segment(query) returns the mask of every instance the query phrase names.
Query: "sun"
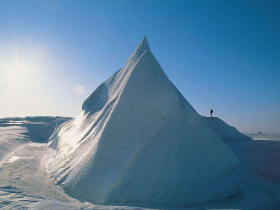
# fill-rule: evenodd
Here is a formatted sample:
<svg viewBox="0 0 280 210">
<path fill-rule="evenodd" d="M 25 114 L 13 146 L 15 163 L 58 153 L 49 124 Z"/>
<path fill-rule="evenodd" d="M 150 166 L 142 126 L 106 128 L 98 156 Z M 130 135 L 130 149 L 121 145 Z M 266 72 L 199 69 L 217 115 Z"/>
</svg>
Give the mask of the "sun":
<svg viewBox="0 0 280 210">
<path fill-rule="evenodd" d="M 3 83 L 6 90 L 11 96 L 16 97 L 26 91 L 32 83 L 35 78 L 35 74 L 37 69 L 35 66 L 33 61 L 29 59 L 20 58 L 16 52 L 15 55 L 10 58 L 12 59 L 0 60 L 0 77 L 1 83 Z"/>
</svg>

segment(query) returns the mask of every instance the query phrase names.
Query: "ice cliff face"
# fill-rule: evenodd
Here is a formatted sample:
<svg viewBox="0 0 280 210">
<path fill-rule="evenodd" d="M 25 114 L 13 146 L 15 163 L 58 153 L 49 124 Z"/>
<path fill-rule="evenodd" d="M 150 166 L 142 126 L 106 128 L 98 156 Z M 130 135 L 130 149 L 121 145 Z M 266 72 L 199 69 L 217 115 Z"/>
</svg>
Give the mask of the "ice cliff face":
<svg viewBox="0 0 280 210">
<path fill-rule="evenodd" d="M 145 37 L 123 67 L 95 90 L 83 104 L 81 113 L 75 119 L 64 124 L 53 134 L 50 145 L 56 152 L 47 167 L 50 173 L 54 176 L 67 192 L 75 196 L 83 198 L 99 204 L 114 203 L 150 203 L 160 205 L 184 205 L 215 200 L 230 195 L 237 183 L 237 173 L 239 161 L 227 146 L 204 122 L 202 118 L 187 101 L 167 77 L 151 52 Z"/>
</svg>

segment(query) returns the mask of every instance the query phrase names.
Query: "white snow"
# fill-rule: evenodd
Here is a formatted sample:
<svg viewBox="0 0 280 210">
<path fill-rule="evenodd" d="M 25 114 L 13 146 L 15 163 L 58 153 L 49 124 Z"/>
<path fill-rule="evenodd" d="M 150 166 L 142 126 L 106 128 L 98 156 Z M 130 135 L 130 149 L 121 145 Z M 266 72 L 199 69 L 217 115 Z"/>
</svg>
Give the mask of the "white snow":
<svg viewBox="0 0 280 210">
<path fill-rule="evenodd" d="M 9 154 L 13 151 L 14 151 L 21 146 L 25 144 L 29 141 L 26 135 L 28 132 L 29 131 L 25 128 L 18 126 L 11 126 L 7 127 L 0 127 L 0 166 L 2 161 L 8 154 Z"/>
<path fill-rule="evenodd" d="M 204 122 L 221 138 L 226 142 L 246 141 L 251 140 L 252 140 L 251 138 L 241 133 L 234 127 L 229 125 L 222 120 L 216 117 L 203 117 Z"/>
<path fill-rule="evenodd" d="M 9 163 L 16 161 L 19 159 L 23 158 L 19 156 L 13 156 L 11 157 L 6 161 Z"/>
<path fill-rule="evenodd" d="M 35 144 L 31 142 L 21 146 L 15 151 L 10 152 L 6 156 L 7 158 L 2 159 L 3 164 L 0 167 L 0 209 L 75 209 L 94 210 L 98 209 L 111 210 L 146 210 L 150 209 L 165 210 L 176 210 L 180 209 L 189 210 L 229 209 L 264 210 L 277 209 L 280 205 L 280 188 L 279 181 L 280 174 L 279 165 L 280 143 L 276 141 L 244 141 L 227 143 L 241 161 L 240 184 L 237 190 L 237 194 L 223 201 L 199 204 L 194 206 L 190 206 L 180 207 L 176 206 L 170 207 L 145 204 L 129 204 L 120 203 L 113 205 L 96 205 L 89 203 L 79 201 L 70 197 L 61 189 L 59 185 L 55 185 L 54 180 L 47 175 L 43 166 L 53 152 L 45 146 L 45 143 Z M 21 141 L 21 139 L 15 139 L 12 133 L 17 134 L 19 129 L 13 126 L 3 128 L 9 131 L 10 135 L 5 137 L 7 141 Z M 13 156 L 22 157 L 16 161 L 7 162 Z M 0 140 L 0 146 L 4 142 Z"/>
<path fill-rule="evenodd" d="M 280 134 L 246 134 L 256 140 L 243 141 L 238 131 L 217 118 L 211 119 L 211 125 L 201 118 L 166 77 L 149 51 L 148 43 L 144 39 L 139 48 L 131 57 L 126 66 L 101 85 L 83 104 L 83 110 L 77 118 L 67 122 L 70 118 L 52 117 L 42 117 L 10 118 L 0 119 L 0 209 L 44 209 L 123 210 L 146 210 L 150 209 L 165 210 L 202 210 L 217 209 L 268 210 L 280 209 Z M 229 149 L 237 156 L 241 163 L 239 170 L 239 186 L 233 189 L 234 194 L 226 198 L 214 194 L 221 185 L 230 189 L 230 185 L 224 185 L 223 180 L 230 180 L 231 172 L 235 181 L 235 167 L 222 167 L 224 163 L 230 163 L 232 159 L 236 160 Z M 179 192 L 190 199 L 195 198 L 203 200 L 206 193 L 216 198 L 216 201 L 178 207 L 175 196 L 180 197 Z M 88 192 L 90 198 L 94 192 L 101 193 L 93 198 L 102 199 L 104 195 L 113 202 L 108 205 L 98 205 L 84 201 Z M 158 203 L 165 195 L 167 203 L 174 199 L 174 203 L 169 206 L 154 205 L 150 203 Z M 135 202 L 119 201 L 123 198 L 130 199 L 139 196 L 142 200 Z M 156 91 L 163 87 L 166 98 Z M 221 176 L 208 185 L 209 181 L 219 173 Z M 52 140 L 47 146 L 46 142 L 53 131 Z M 58 184 L 64 186 L 68 194 Z M 148 65 L 142 65 L 149 59 Z M 48 165 L 49 173 L 44 167 Z M 214 188 L 211 193 L 208 187 Z M 178 181 L 183 187 L 176 185 Z M 76 196 L 78 200 L 69 195 Z M 81 192 L 84 186 L 85 192 Z M 185 191 L 180 190 L 185 187 Z M 158 197 L 153 196 L 158 193 Z"/>
<path fill-rule="evenodd" d="M 47 150 L 46 144 L 33 143 L 32 141 L 39 142 L 49 137 L 49 133 L 53 127 L 52 121 L 60 120 L 60 118 L 55 118 L 35 117 L 31 119 L 29 118 L 10 118 L 0 119 L 0 202 L 0 209 L 80 209 L 77 204 L 78 202 L 67 195 L 59 186 L 55 185 L 54 181 L 48 177 L 44 166 L 43 168 L 41 163 L 46 154 L 50 154 Z M 70 118 L 61 119 L 62 122 Z M 72 201 L 70 205 L 66 203 Z"/>
<path fill-rule="evenodd" d="M 150 50 L 146 38 L 144 38 L 123 68 L 98 87 L 83 104 L 81 113 L 77 118 L 61 126 L 52 136 L 50 146 L 57 151 L 48 165 L 48 170 L 69 194 L 100 204 L 121 202 L 163 205 L 186 205 L 222 199 L 233 194 L 238 181 L 237 175 L 239 163 L 238 159 L 227 146 L 204 122 L 202 118 L 193 108 L 169 80 L 154 57 Z"/>
</svg>

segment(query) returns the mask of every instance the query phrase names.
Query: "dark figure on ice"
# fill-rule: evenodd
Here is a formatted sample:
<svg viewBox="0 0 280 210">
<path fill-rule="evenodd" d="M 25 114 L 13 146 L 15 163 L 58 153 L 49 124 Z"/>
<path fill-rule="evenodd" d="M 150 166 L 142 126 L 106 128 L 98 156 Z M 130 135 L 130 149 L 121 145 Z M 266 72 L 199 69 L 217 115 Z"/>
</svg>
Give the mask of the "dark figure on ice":
<svg viewBox="0 0 280 210">
<path fill-rule="evenodd" d="M 213 117 L 212 114 L 213 114 L 213 110 L 211 108 L 210 113 L 211 117 Z"/>
</svg>

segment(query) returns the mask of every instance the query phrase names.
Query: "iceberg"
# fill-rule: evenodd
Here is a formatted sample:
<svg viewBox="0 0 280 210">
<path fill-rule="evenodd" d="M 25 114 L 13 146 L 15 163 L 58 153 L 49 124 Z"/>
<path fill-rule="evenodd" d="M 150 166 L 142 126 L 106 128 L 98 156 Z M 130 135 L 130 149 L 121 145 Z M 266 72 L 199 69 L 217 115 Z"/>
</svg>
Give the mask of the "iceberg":
<svg viewBox="0 0 280 210">
<path fill-rule="evenodd" d="M 145 37 L 123 67 L 97 88 L 83 103 L 81 113 L 74 119 L 63 123 L 53 134 L 50 139 L 49 146 L 55 151 L 47 166 L 48 171 L 68 194 L 99 204 L 120 203 L 136 203 L 162 205 L 188 205 L 222 199 L 233 194 L 238 183 L 239 160 L 220 137 L 216 135 L 168 78 L 152 53 Z"/>
</svg>

